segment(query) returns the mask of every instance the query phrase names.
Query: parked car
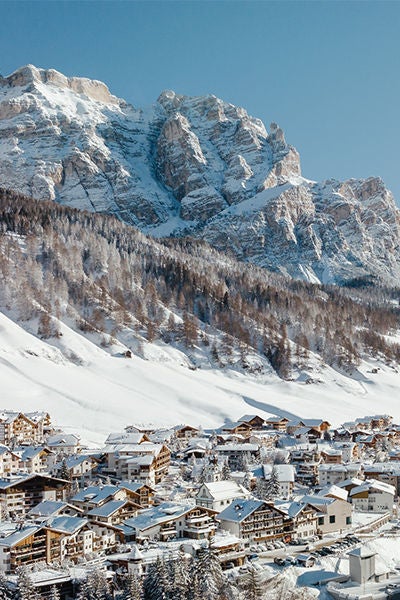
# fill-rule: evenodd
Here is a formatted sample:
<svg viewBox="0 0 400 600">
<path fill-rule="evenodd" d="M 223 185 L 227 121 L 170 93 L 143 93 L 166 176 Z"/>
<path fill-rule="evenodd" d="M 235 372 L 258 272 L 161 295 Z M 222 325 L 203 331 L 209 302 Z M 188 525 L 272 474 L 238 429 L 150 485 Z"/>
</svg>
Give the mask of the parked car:
<svg viewBox="0 0 400 600">
<path fill-rule="evenodd" d="M 274 559 L 274 563 L 280 566 L 284 566 L 285 564 L 285 559 L 281 557 L 275 557 Z"/>
<path fill-rule="evenodd" d="M 259 558 L 258 554 L 254 554 L 256 553 L 252 554 L 251 553 L 248 557 L 249 562 L 250 561 L 254 561 L 259 560 Z"/>
</svg>

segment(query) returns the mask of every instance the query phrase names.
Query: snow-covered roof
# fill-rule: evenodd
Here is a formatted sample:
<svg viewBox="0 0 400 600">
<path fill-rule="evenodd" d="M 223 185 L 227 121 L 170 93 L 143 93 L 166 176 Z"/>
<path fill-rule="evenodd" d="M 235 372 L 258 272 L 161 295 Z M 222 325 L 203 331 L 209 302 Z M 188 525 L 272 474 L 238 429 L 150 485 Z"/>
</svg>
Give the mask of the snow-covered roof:
<svg viewBox="0 0 400 600">
<path fill-rule="evenodd" d="M 292 501 L 275 501 L 274 506 L 282 512 L 288 515 L 289 517 L 294 518 L 300 514 L 307 506 L 306 502 Z"/>
<path fill-rule="evenodd" d="M 376 552 L 374 552 L 368 549 L 366 545 L 363 545 L 359 547 L 352 550 L 347 553 L 348 556 L 355 556 L 365 558 L 369 558 L 376 555 Z"/>
<path fill-rule="evenodd" d="M 285 417 L 279 416 L 271 416 L 264 421 L 269 424 L 271 423 L 274 424 L 274 423 L 289 422 L 289 419 Z"/>
<path fill-rule="evenodd" d="M 263 500 L 249 499 L 237 498 L 216 517 L 220 521 L 241 522 L 244 520 L 256 510 L 260 508 L 265 504 Z"/>
<path fill-rule="evenodd" d="M 31 509 L 27 514 L 34 516 L 50 516 L 55 514 L 59 512 L 68 506 L 67 502 L 57 501 L 44 500 L 38 504 Z"/>
<path fill-rule="evenodd" d="M 349 465 L 340 464 L 332 463 L 323 463 L 318 466 L 318 470 L 321 472 L 329 472 L 346 473 L 350 470 Z M 359 465 L 359 468 L 361 468 L 361 465 Z"/>
<path fill-rule="evenodd" d="M 139 444 L 143 438 L 144 434 L 141 432 L 128 432 L 124 431 L 122 432 L 110 433 L 107 438 L 105 442 L 106 445 L 121 444 Z"/>
<path fill-rule="evenodd" d="M 348 493 L 344 488 L 339 487 L 335 485 L 328 485 L 323 488 L 318 492 L 318 496 L 323 496 L 325 497 L 330 495 L 342 500 L 347 501 Z"/>
<path fill-rule="evenodd" d="M 316 507 L 325 506 L 329 505 L 336 501 L 336 499 L 331 497 L 312 495 L 306 495 L 302 497 L 301 502 L 306 503 Z"/>
<path fill-rule="evenodd" d="M 320 449 L 321 453 L 323 453 L 328 456 L 341 456 L 342 454 L 342 452 L 340 448 L 330 447 L 321 447 Z"/>
<path fill-rule="evenodd" d="M 136 492 L 146 485 L 148 484 L 146 484 L 137 482 L 121 481 L 118 485 L 119 488 L 128 490 L 132 492 Z"/>
<path fill-rule="evenodd" d="M 328 422 L 322 419 L 303 419 L 304 424 L 309 427 L 320 427 L 322 424 Z"/>
<path fill-rule="evenodd" d="M 24 474 L 24 475 L 0 479 L 0 489 L 7 489 L 14 486 L 19 484 L 24 483 L 34 478 L 38 478 L 52 481 L 66 483 L 64 480 L 47 475 L 38 473 L 32 473 L 28 474 Z"/>
<path fill-rule="evenodd" d="M 374 479 L 364 481 L 361 485 L 355 487 L 351 490 L 349 495 L 353 496 L 360 493 L 365 491 L 369 492 L 373 492 L 374 490 L 395 495 L 395 487 L 391 485 Z"/>
<path fill-rule="evenodd" d="M 246 425 L 248 425 L 248 423 L 241 421 L 237 421 L 235 422 L 229 422 L 225 424 L 222 428 L 223 431 L 229 431 L 241 426 Z"/>
<path fill-rule="evenodd" d="M 232 499 L 244 496 L 248 496 L 249 492 L 243 486 L 236 482 L 231 480 L 222 480 L 220 481 L 204 483 L 202 487 L 204 486 L 208 491 L 210 495 L 213 499 L 217 501 L 219 500 Z M 199 491 L 201 493 L 201 487 Z M 200 494 L 198 492 L 198 497 Z"/>
<path fill-rule="evenodd" d="M 264 478 L 269 479 L 271 475 L 273 469 L 275 469 L 277 476 L 278 481 L 282 483 L 283 482 L 294 482 L 295 478 L 295 468 L 293 465 L 283 464 L 272 465 L 270 464 L 262 464 Z"/>
<path fill-rule="evenodd" d="M 28 537 L 38 532 L 43 527 L 39 526 L 30 526 L 17 530 L 3 538 L 0 538 L 0 546 L 12 547 L 16 545 Z"/>
<path fill-rule="evenodd" d="M 253 414 L 251 415 L 247 414 L 238 419 L 239 424 L 240 422 L 244 422 L 247 423 L 254 419 L 260 419 L 264 421 L 266 420 L 264 419 L 258 415 Z"/>
<path fill-rule="evenodd" d="M 358 478 L 349 478 L 343 481 L 335 483 L 339 487 L 346 487 L 350 485 L 357 486 L 361 485 L 363 482 L 364 481 Z"/>
<path fill-rule="evenodd" d="M 49 447 L 64 447 L 77 446 L 79 443 L 79 437 L 73 434 L 67 434 L 63 432 L 49 436 L 46 441 L 46 442 Z"/>
<path fill-rule="evenodd" d="M 188 504 L 179 504 L 171 502 L 164 502 L 158 506 L 154 506 L 151 508 L 144 510 L 139 514 L 124 521 L 124 525 L 137 531 L 144 531 L 152 527 L 181 517 L 194 508 L 194 505 Z"/>
<path fill-rule="evenodd" d="M 27 446 L 27 447 L 16 449 L 16 451 L 22 450 L 21 459 L 23 462 L 31 460 L 41 454 L 43 451 L 49 454 L 51 452 L 48 448 L 44 447 Z"/>
<path fill-rule="evenodd" d="M 126 504 L 126 500 L 119 501 L 111 501 L 107 502 L 101 506 L 94 508 L 88 512 L 88 516 L 91 517 L 95 516 L 98 517 L 108 517 L 116 512 Z"/>
<path fill-rule="evenodd" d="M 141 455 L 129 458 L 126 462 L 127 464 L 131 464 L 145 466 L 149 466 L 153 463 L 154 459 L 155 459 L 153 454 L 148 454 L 144 455 Z"/>
<path fill-rule="evenodd" d="M 85 454 L 78 454 L 69 457 L 65 459 L 66 466 L 70 469 L 75 467 L 81 464 L 86 461 L 92 462 L 94 460 L 92 456 Z"/>
<path fill-rule="evenodd" d="M 245 443 L 240 444 L 228 444 L 218 445 L 215 449 L 219 452 L 255 452 L 259 450 L 259 446 L 257 444 Z"/>
<path fill-rule="evenodd" d="M 400 475 L 400 465 L 399 461 L 393 461 L 391 462 L 389 461 L 385 463 L 375 463 L 370 465 L 364 464 L 364 472 L 373 473 L 390 473 L 391 475 L 398 476 Z"/>
<path fill-rule="evenodd" d="M 85 489 L 78 492 L 71 500 L 73 502 L 85 502 L 89 501 L 93 504 L 98 504 L 104 501 L 109 497 L 113 497 L 119 490 L 118 486 L 108 485 L 103 486 L 91 486 Z"/>
<path fill-rule="evenodd" d="M 89 522 L 86 518 L 71 516 L 58 516 L 53 518 L 47 522 L 47 527 L 54 530 L 72 535 L 81 529 L 85 525 Z"/>
</svg>

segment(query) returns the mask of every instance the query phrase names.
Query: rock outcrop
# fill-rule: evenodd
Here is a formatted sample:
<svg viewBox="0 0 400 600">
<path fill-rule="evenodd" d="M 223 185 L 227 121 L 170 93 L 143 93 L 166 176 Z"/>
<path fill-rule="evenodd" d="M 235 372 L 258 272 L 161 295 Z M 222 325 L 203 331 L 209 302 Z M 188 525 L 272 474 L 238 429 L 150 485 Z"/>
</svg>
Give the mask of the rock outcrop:
<svg viewBox="0 0 400 600">
<path fill-rule="evenodd" d="M 268 130 L 261 121 L 248 115 L 246 111 L 213 96 L 187 97 L 168 91 L 162 93 L 153 107 L 145 111 L 137 109 L 112 95 L 102 82 L 76 77 L 68 78 L 54 70 L 43 70 L 29 65 L 0 80 L 0 185 L 40 199 L 51 199 L 63 204 L 93 211 L 107 212 L 154 235 L 192 235 L 206 240 L 216 247 L 234 253 L 241 259 L 296 277 L 317 281 L 342 283 L 355 278 L 374 278 L 390 283 L 398 282 L 400 275 L 400 217 L 392 196 L 379 178 L 317 183 L 302 178 L 298 152 L 286 142 L 283 130 L 273 122 Z"/>
</svg>

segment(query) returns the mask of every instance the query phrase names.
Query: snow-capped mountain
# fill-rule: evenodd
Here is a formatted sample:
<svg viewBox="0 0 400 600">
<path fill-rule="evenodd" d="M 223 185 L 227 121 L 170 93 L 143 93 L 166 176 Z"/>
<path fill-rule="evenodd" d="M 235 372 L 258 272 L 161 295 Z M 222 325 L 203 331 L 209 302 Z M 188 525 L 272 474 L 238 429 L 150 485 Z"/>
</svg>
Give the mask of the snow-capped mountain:
<svg viewBox="0 0 400 600">
<path fill-rule="evenodd" d="M 343 282 L 360 278 L 377 278 L 393 284 L 400 278 L 400 214 L 390 193 L 379 178 L 315 183 L 302 177 L 298 152 L 285 141 L 283 130 L 273 123 L 268 131 L 260 120 L 249 116 L 245 110 L 211 96 L 189 98 L 169 91 L 162 93 L 155 105 L 146 111 L 137 109 L 112 95 L 103 83 L 81 78 L 68 78 L 56 71 L 27 66 L 0 80 L 0 186 L 41 199 L 51 199 L 66 205 L 98 212 L 107 212 L 156 236 L 189 235 L 206 240 L 218 249 L 231 252 L 239 258 L 295 277 L 317 282 Z"/>
</svg>

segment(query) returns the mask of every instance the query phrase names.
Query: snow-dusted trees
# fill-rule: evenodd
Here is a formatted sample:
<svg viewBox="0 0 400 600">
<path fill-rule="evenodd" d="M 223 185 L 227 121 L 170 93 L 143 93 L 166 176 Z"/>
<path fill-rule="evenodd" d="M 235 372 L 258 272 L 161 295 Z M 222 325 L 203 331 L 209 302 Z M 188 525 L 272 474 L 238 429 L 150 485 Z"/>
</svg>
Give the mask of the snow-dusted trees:
<svg viewBox="0 0 400 600">
<path fill-rule="evenodd" d="M 77 600 L 110 600 L 112 596 L 110 584 L 104 571 L 96 569 L 89 572 L 87 579 L 82 582 L 77 596 Z"/>
<path fill-rule="evenodd" d="M 211 543 L 206 547 L 202 548 L 198 555 L 198 559 L 194 562 L 191 579 L 192 583 L 192 600 L 230 600 L 232 591 L 231 587 L 227 579 L 222 570 L 221 565 Z"/>
<path fill-rule="evenodd" d="M 172 587 L 172 583 L 169 576 L 169 570 L 166 563 L 163 559 L 158 558 L 155 564 L 150 565 L 143 583 L 143 596 L 144 600 L 168 600 L 170 597 L 170 592 Z"/>
<path fill-rule="evenodd" d="M 123 579 L 122 584 L 123 591 L 122 593 L 121 600 L 142 600 L 142 583 L 139 578 L 133 574 L 129 574 Z"/>
<path fill-rule="evenodd" d="M 12 600 L 15 595 L 11 590 L 8 584 L 6 579 L 2 573 L 0 573 L 0 600 Z"/>
<path fill-rule="evenodd" d="M 83 332 L 100 335 L 105 344 L 110 343 L 110 336 L 118 337 L 125 327 L 131 327 L 140 339 L 155 341 L 161 337 L 168 343 L 175 343 L 188 349 L 202 343 L 215 367 L 234 362 L 242 369 L 253 369 L 249 354 L 257 353 L 267 359 L 281 377 L 288 378 L 294 366 L 305 367 L 312 352 L 319 352 L 325 361 L 345 369 L 352 369 L 364 351 L 391 361 L 400 361 L 400 344 L 388 342 L 387 333 L 400 327 L 400 310 L 393 302 L 398 292 L 377 286 L 345 288 L 315 285 L 286 279 L 251 265 L 245 265 L 213 250 L 207 244 L 187 239 L 154 241 L 110 216 L 95 214 L 88 214 L 47 202 L 40 202 L 0 189 L 0 306 L 12 310 L 22 320 L 38 319 L 38 335 L 45 338 L 60 335 L 57 321 L 66 317 L 75 321 Z"/>
<path fill-rule="evenodd" d="M 279 496 L 281 490 L 279 481 L 277 469 L 274 464 L 271 471 L 270 476 L 266 481 L 266 493 L 265 498 L 269 500 L 273 500 Z"/>
<path fill-rule="evenodd" d="M 222 480 L 229 480 L 231 476 L 231 470 L 227 461 L 225 461 L 222 468 L 221 475 Z"/>
<path fill-rule="evenodd" d="M 240 598 L 243 600 L 261 600 L 264 596 L 264 578 L 262 574 L 253 567 L 251 567 L 239 582 Z"/>
<path fill-rule="evenodd" d="M 201 549 L 197 557 L 192 559 L 182 553 L 177 557 L 165 560 L 160 558 L 153 564 L 149 566 L 143 582 L 143 600 L 232 600 L 232 589 L 222 570 L 219 560 L 211 545 Z"/>
<path fill-rule="evenodd" d="M 39 600 L 40 597 L 33 584 L 32 579 L 27 568 L 23 567 L 19 567 L 17 575 L 17 595 L 16 593 L 17 600 Z"/>
<path fill-rule="evenodd" d="M 53 585 L 50 591 L 49 598 L 49 600 L 60 600 L 61 598 L 61 596 L 57 586 Z"/>
</svg>

